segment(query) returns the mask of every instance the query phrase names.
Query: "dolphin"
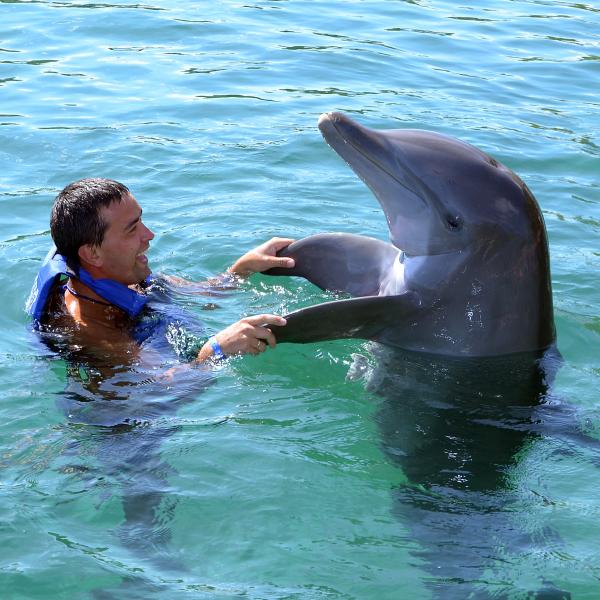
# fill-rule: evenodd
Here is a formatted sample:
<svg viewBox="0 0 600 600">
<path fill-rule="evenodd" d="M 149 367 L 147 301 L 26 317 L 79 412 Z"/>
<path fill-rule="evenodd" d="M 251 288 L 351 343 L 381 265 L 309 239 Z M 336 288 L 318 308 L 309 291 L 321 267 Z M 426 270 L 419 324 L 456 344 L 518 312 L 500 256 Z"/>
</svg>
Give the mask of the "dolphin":
<svg viewBox="0 0 600 600">
<path fill-rule="evenodd" d="M 321 115 L 318 126 L 326 142 L 344 159 L 375 195 L 386 217 L 390 235 L 390 243 L 358 235 L 338 233 L 317 234 L 293 243 L 279 254 L 296 259 L 294 269 L 272 268 L 267 275 L 300 275 L 326 291 L 346 292 L 350 298 L 313 306 L 290 313 L 286 327 L 272 327 L 278 341 L 302 343 L 342 338 L 363 338 L 404 350 L 451 356 L 480 357 L 546 350 L 555 340 L 547 235 L 540 209 L 529 188 L 514 172 L 472 145 L 438 133 L 419 130 L 371 130 L 339 112 Z"/>
<path fill-rule="evenodd" d="M 369 347 L 376 366 L 364 368 L 366 382 L 378 405 L 374 416 L 386 456 L 404 472 L 408 481 L 392 489 L 393 511 L 407 527 L 416 545 L 413 551 L 429 574 L 426 584 L 435 598 L 495 597 L 496 590 L 524 595 L 530 591 L 501 568 L 508 560 L 540 549 L 536 533 L 519 526 L 532 506 L 524 504 L 522 491 L 507 484 L 507 476 L 530 446 L 549 438 L 588 444 L 577 430 L 572 413 L 553 398 L 550 387 L 562 360 L 556 348 L 547 236 L 539 205 L 525 183 L 507 167 L 471 145 L 448 136 L 421 130 L 372 130 L 337 112 L 321 115 L 318 125 L 325 139 L 372 191 L 385 213 L 390 235 L 390 243 L 354 234 L 322 233 L 296 241 L 279 254 L 295 258 L 295 268 L 269 270 L 267 275 L 299 275 L 325 290 L 347 293 L 351 298 L 311 306 L 288 314 L 286 327 L 272 327 L 278 342 L 306 343 L 341 338 L 359 338 L 380 342 Z M 533 598 L 570 598 L 569 593 L 543 580 L 543 587 Z M 517 502 L 527 506 L 519 513 L 504 508 Z M 552 545 L 561 546 L 557 536 Z"/>
</svg>

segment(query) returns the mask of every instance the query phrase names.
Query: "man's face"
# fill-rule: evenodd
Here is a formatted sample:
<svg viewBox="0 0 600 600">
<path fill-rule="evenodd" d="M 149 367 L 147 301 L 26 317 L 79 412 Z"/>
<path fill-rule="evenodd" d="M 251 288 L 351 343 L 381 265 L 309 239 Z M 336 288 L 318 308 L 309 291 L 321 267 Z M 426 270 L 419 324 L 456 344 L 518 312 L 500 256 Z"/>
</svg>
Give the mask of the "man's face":
<svg viewBox="0 0 600 600">
<path fill-rule="evenodd" d="M 103 276 L 127 285 L 135 284 L 144 280 L 151 273 L 145 253 L 149 247 L 149 242 L 154 238 L 154 234 L 141 222 L 142 210 L 133 196 L 129 194 L 122 198 L 121 202 L 113 202 L 107 207 L 101 208 L 100 215 L 108 225 L 102 244 L 96 249 L 100 260 L 98 266 Z"/>
</svg>

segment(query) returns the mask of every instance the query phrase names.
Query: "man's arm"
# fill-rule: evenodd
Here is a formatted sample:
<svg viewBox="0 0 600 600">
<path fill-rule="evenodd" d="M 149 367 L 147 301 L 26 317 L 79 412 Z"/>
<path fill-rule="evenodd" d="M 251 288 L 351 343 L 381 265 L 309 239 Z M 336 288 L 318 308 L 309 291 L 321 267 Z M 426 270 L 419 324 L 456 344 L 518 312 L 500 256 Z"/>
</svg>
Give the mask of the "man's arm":
<svg viewBox="0 0 600 600">
<path fill-rule="evenodd" d="M 251 250 L 235 261 L 233 265 L 220 275 L 211 278 L 204 282 L 192 282 L 176 276 L 163 274 L 159 275 L 173 286 L 186 289 L 191 293 L 210 295 L 212 290 L 224 290 L 234 288 L 237 280 L 242 278 L 246 278 L 255 273 L 265 271 L 275 267 L 284 268 L 294 268 L 294 259 L 287 257 L 278 257 L 277 253 L 294 241 L 293 239 L 276 237 Z"/>
<path fill-rule="evenodd" d="M 267 347 L 276 348 L 276 339 L 272 332 L 266 325 L 274 325 L 283 326 L 287 323 L 283 317 L 270 314 L 264 314 L 246 317 L 226 328 L 214 336 L 225 355 L 259 354 L 265 351 Z M 245 278 L 255 273 L 264 271 L 274 267 L 293 268 L 295 263 L 293 259 L 286 257 L 278 257 L 277 253 L 295 240 L 275 237 L 241 256 L 226 272 L 240 278 Z M 214 351 L 212 346 L 208 341 L 200 350 L 196 359 L 196 363 L 202 363 L 214 357 Z"/>
<path fill-rule="evenodd" d="M 257 355 L 265 351 L 267 347 L 275 348 L 276 340 L 273 332 L 264 325 L 274 325 L 283 326 L 287 323 L 284 317 L 268 314 L 262 314 L 244 318 L 222 330 L 214 336 L 225 356 L 249 354 Z M 200 350 L 194 362 L 202 363 L 214 357 L 214 349 L 208 341 Z"/>
<path fill-rule="evenodd" d="M 293 268 L 295 263 L 293 259 L 288 257 L 278 257 L 276 253 L 286 247 L 294 241 L 293 239 L 275 237 L 243 255 L 227 271 L 241 278 L 245 278 L 255 273 L 262 272 L 274 267 Z"/>
<path fill-rule="evenodd" d="M 256 355 L 265 351 L 267 347 L 276 348 L 276 339 L 272 332 L 266 325 L 285 326 L 286 320 L 280 316 L 269 314 L 263 314 L 243 318 L 224 329 L 214 336 L 222 351 L 226 356 L 248 354 Z M 278 257 L 277 253 L 295 240 L 287 238 L 279 238 L 275 237 L 248 252 L 242 256 L 222 275 L 208 282 L 212 286 L 223 286 L 227 278 L 246 278 L 255 273 L 264 271 L 275 267 L 284 268 L 294 268 L 294 259 L 287 257 Z M 212 344 L 208 341 L 200 350 L 194 362 L 203 363 L 215 357 Z M 169 275 L 166 280 L 177 286 L 185 287 L 198 285 Z M 207 290 L 197 290 L 201 293 L 211 293 Z"/>
</svg>

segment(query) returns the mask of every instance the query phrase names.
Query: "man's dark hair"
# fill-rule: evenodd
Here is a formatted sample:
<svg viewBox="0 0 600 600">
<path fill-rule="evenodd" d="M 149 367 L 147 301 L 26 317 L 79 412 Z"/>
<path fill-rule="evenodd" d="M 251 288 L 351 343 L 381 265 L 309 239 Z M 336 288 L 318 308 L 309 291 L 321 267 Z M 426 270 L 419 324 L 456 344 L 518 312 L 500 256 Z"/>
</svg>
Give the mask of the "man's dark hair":
<svg viewBox="0 0 600 600">
<path fill-rule="evenodd" d="M 71 268 L 77 268 L 79 264 L 78 250 L 83 245 L 88 244 L 100 246 L 102 242 L 108 225 L 102 218 L 100 212 L 102 207 L 107 207 L 114 202 L 121 202 L 124 196 L 130 193 L 127 187 L 114 180 L 99 178 L 87 178 L 68 184 L 56 197 L 52 210 L 50 224 L 52 237 L 59 253 L 63 255 Z"/>
</svg>

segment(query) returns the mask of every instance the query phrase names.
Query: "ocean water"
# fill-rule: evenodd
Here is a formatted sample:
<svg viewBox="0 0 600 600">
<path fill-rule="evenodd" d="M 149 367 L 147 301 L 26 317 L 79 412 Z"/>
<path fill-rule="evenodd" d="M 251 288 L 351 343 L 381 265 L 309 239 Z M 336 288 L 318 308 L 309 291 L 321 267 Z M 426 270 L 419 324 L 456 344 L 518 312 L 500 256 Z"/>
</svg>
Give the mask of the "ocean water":
<svg viewBox="0 0 600 600">
<path fill-rule="evenodd" d="M 491 0 L 470 5 L 439 0 L 186 2 L 152 0 L 148 3 L 0 0 L 0 286 L 3 291 L 0 351 L 0 597 L 10 599 L 135 598 L 521 598 L 600 597 L 600 411 L 600 294 L 597 283 L 600 266 L 600 4 L 545 0 Z M 145 222 L 156 234 L 150 254 L 152 269 L 199 281 L 226 268 L 243 252 L 276 234 L 297 238 L 324 231 L 352 232 L 387 240 L 386 222 L 373 196 L 323 141 L 316 127 L 319 113 L 341 110 L 373 128 L 426 128 L 464 139 L 496 157 L 520 175 L 538 198 L 548 230 L 558 347 L 564 359 L 552 386 L 549 404 L 560 408 L 560 426 L 510 439 L 474 434 L 470 460 L 502 476 L 477 489 L 436 489 L 433 495 L 392 457 L 388 423 L 402 423 L 402 403 L 411 399 L 410 380 L 393 380 L 393 401 L 376 392 L 368 376 L 347 378 L 360 354 L 367 373 L 377 368 L 373 348 L 360 340 L 281 346 L 260 356 L 231 360 L 209 375 L 196 373 L 171 383 L 148 383 L 134 373 L 124 380 L 97 373 L 90 379 L 36 340 L 22 307 L 38 267 L 50 244 L 48 218 L 53 197 L 69 181 L 88 176 L 112 177 L 128 185 L 144 209 Z M 248 284 L 209 303 L 205 297 L 183 296 L 177 302 L 214 332 L 248 313 L 285 311 L 331 298 L 305 282 L 256 276 Z M 427 497 L 418 508 L 414 496 L 419 490 Z M 451 429 L 442 432 L 451 449 Z"/>
</svg>

